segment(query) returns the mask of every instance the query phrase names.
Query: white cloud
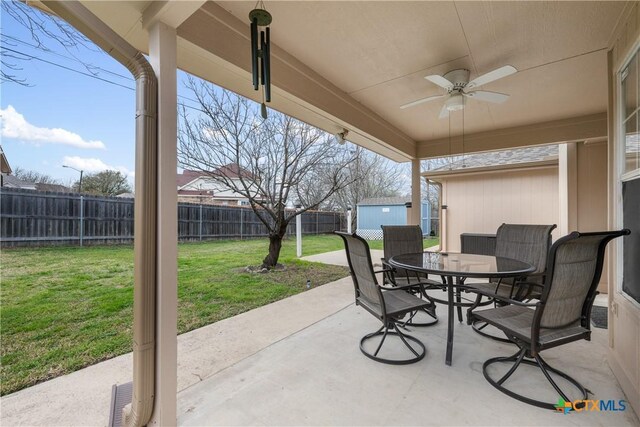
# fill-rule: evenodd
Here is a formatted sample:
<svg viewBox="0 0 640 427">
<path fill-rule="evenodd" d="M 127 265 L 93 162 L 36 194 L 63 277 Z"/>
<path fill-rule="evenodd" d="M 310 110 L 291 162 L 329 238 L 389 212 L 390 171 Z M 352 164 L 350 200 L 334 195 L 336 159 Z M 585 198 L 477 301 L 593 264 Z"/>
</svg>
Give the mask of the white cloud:
<svg viewBox="0 0 640 427">
<path fill-rule="evenodd" d="M 6 109 L 0 109 L 1 128 L 1 132 L 2 137 L 19 139 L 27 142 L 38 143 L 49 143 L 66 145 L 86 149 L 106 149 L 105 145 L 102 141 L 96 140 L 87 141 L 77 134 L 61 128 L 50 128 L 38 127 L 28 122 L 23 115 L 17 112 L 10 104 Z"/>
<path fill-rule="evenodd" d="M 63 159 L 63 165 L 69 166 L 89 173 L 100 172 L 106 170 L 118 171 L 130 178 L 134 178 L 134 172 L 129 170 L 123 166 L 114 166 L 104 163 L 101 159 L 95 158 L 83 158 L 76 156 L 65 156 Z"/>
</svg>

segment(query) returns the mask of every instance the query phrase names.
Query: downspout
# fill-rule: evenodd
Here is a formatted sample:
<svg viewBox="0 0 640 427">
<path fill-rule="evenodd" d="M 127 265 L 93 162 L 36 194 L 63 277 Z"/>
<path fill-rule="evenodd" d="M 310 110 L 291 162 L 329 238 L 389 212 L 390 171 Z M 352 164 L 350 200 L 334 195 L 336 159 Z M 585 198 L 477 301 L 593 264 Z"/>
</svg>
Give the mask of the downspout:
<svg viewBox="0 0 640 427">
<path fill-rule="evenodd" d="M 136 427 L 146 425 L 149 421 L 153 410 L 155 390 L 156 258 L 157 188 L 157 79 L 151 66 L 142 53 L 136 49 L 77 1 L 64 1 L 42 0 L 43 4 L 58 16 L 70 24 L 123 65 L 132 73 L 136 81 L 135 204 L 134 228 L 135 232 L 134 245 L 134 310 L 133 345 L 133 392 L 132 403 L 124 409 L 123 417 L 127 426 Z"/>
</svg>

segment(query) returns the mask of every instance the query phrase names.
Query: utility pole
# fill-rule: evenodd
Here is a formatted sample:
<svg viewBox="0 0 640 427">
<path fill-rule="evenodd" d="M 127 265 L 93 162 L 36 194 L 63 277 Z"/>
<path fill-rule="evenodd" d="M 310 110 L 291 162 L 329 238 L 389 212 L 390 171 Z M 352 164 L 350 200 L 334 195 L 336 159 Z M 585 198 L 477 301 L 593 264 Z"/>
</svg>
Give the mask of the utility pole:
<svg viewBox="0 0 640 427">
<path fill-rule="evenodd" d="M 83 174 L 83 170 L 78 169 L 71 166 L 65 165 L 62 166 L 65 168 L 69 168 L 74 170 L 80 173 L 79 186 L 78 192 L 81 193 L 82 193 L 82 184 Z"/>
</svg>

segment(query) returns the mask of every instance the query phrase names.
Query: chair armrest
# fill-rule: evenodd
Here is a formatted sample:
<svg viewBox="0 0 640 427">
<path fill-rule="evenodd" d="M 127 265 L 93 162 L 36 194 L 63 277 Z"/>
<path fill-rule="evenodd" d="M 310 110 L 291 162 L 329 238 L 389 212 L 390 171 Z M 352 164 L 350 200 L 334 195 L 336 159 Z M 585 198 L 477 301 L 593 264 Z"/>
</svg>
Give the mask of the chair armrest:
<svg viewBox="0 0 640 427">
<path fill-rule="evenodd" d="M 406 290 L 418 287 L 420 287 L 424 293 L 425 287 L 431 288 L 439 285 L 433 282 L 426 278 L 424 282 L 419 282 L 408 284 L 402 285 L 398 285 L 393 279 L 392 275 L 390 282 L 393 286 L 386 286 L 378 284 L 379 287 L 384 290 Z"/>
<path fill-rule="evenodd" d="M 508 304 L 519 306 L 528 307 L 536 307 L 540 304 L 539 302 L 535 303 L 524 303 L 521 301 L 516 300 L 502 296 L 498 295 L 494 293 L 474 288 L 467 288 L 471 292 L 498 300 Z"/>
<path fill-rule="evenodd" d="M 413 283 L 415 284 L 406 285 L 402 285 L 386 286 L 378 284 L 378 287 L 384 290 L 390 291 L 405 290 L 418 287 L 428 286 L 432 286 L 432 284 L 428 283 Z"/>
</svg>

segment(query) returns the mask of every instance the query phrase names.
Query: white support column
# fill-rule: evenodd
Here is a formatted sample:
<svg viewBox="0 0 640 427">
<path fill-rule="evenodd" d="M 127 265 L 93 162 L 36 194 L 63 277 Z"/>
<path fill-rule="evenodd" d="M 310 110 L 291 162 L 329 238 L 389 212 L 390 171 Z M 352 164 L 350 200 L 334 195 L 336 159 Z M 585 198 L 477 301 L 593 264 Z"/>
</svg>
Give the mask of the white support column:
<svg viewBox="0 0 640 427">
<path fill-rule="evenodd" d="M 421 199 L 421 192 L 420 159 L 413 159 L 411 165 L 411 201 L 412 205 L 408 223 L 410 225 L 421 225 L 421 210 L 422 206 Z"/>
<path fill-rule="evenodd" d="M 155 22 L 149 29 L 149 46 L 150 62 L 158 78 L 158 168 L 157 175 L 158 189 L 157 262 L 156 333 L 156 381 L 154 410 L 150 425 L 163 426 L 171 426 L 177 423 L 176 407 L 177 401 L 177 189 L 176 185 L 177 163 L 177 69 L 176 59 L 177 45 L 176 30 L 161 22 Z"/>
<path fill-rule="evenodd" d="M 559 144 L 559 154 L 558 183 L 559 189 L 558 193 L 559 197 L 559 219 L 558 230 L 561 237 L 577 229 L 577 146 L 575 142 Z"/>
</svg>

